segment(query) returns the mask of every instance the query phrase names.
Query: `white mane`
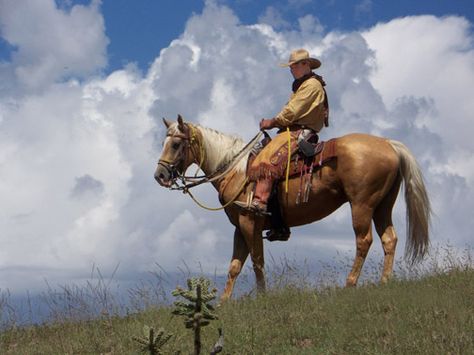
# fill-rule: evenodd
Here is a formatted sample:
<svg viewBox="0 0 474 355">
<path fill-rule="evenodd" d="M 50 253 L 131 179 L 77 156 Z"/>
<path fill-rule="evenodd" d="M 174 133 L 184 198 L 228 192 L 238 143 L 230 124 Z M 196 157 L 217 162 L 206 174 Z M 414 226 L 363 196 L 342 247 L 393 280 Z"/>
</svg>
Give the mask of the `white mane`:
<svg viewBox="0 0 474 355">
<path fill-rule="evenodd" d="M 205 156 L 204 167 L 207 171 L 214 172 L 219 167 L 231 161 L 242 149 L 246 143 L 239 137 L 222 133 L 215 130 L 203 127 L 197 125 L 196 128 L 201 132 L 203 139 L 203 147 L 205 151 Z M 235 168 L 239 171 L 245 171 L 248 157 L 243 157 Z"/>
<path fill-rule="evenodd" d="M 203 165 L 201 168 L 208 173 L 215 172 L 220 167 L 231 161 L 242 149 L 246 144 L 242 139 L 236 136 L 225 134 L 212 129 L 193 124 L 194 128 L 200 131 L 203 138 L 202 146 L 204 150 L 204 160 Z M 239 173 L 246 170 L 248 155 L 241 159 L 235 167 Z M 181 133 L 176 122 L 169 126 L 168 130 L 168 134 L 176 134 Z"/>
</svg>

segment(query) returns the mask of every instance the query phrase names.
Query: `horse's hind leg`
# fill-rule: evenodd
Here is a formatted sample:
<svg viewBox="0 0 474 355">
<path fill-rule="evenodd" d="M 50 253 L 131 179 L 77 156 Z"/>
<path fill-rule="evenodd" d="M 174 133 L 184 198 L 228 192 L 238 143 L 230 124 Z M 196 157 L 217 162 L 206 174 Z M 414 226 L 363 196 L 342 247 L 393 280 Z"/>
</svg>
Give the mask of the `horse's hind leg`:
<svg viewBox="0 0 474 355">
<path fill-rule="evenodd" d="M 233 254 L 229 269 L 228 276 L 225 288 L 223 293 L 221 297 L 221 301 L 226 301 L 231 297 L 236 279 L 240 273 L 247 257 L 249 253 L 249 249 L 243 236 L 239 228 L 235 228 L 234 237 Z"/>
<path fill-rule="evenodd" d="M 374 213 L 374 224 L 377 232 L 381 239 L 384 252 L 384 261 L 383 270 L 381 278 L 381 282 L 384 283 L 388 281 L 392 274 L 396 247 L 398 239 L 392 222 L 392 210 L 399 191 L 400 183 L 399 178 L 394 184 L 389 192 L 377 207 Z"/>
<path fill-rule="evenodd" d="M 371 223 L 373 214 L 373 210 L 369 207 L 364 205 L 356 205 L 352 204 L 352 215 L 353 227 L 356 237 L 356 254 L 352 269 L 347 278 L 346 286 L 355 286 L 358 280 L 364 263 L 373 239 L 372 236 L 372 228 Z"/>
</svg>

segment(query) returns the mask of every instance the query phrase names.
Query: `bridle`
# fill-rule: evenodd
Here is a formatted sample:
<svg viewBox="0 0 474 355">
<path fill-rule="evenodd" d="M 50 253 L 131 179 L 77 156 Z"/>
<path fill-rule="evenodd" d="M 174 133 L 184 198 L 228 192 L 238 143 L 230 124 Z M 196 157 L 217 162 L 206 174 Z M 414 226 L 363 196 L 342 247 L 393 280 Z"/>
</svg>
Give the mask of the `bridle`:
<svg viewBox="0 0 474 355">
<path fill-rule="evenodd" d="M 180 165 L 184 166 L 184 165 L 189 159 L 190 150 L 194 157 L 196 156 L 193 143 L 197 141 L 200 148 L 201 152 L 203 151 L 202 147 L 196 137 L 195 129 L 190 125 L 188 125 L 188 134 L 183 133 L 179 132 L 175 133 L 168 133 L 165 137 L 178 138 L 180 139 L 186 144 L 180 149 L 185 151 L 185 155 L 181 154 L 179 159 L 176 161 L 170 161 L 162 158 L 158 160 L 158 164 L 165 168 L 170 175 L 172 183 L 171 189 L 180 189 L 180 187 L 177 183 L 177 179 L 185 181 L 191 178 L 184 175 L 185 171 L 180 172 L 179 169 Z M 203 161 L 203 155 L 201 155 L 201 161 L 198 169 L 202 167 Z M 177 185 L 174 188 L 173 185 Z"/>
<path fill-rule="evenodd" d="M 205 150 L 197 136 L 196 128 L 187 122 L 187 132 L 168 133 L 165 137 L 179 138 L 185 142 L 183 149 L 187 152 L 176 162 L 172 162 L 161 158 L 157 163 L 166 169 L 170 175 L 171 183 L 170 190 L 180 190 L 186 193 L 191 188 L 205 183 L 214 181 L 219 179 L 226 175 L 231 169 L 235 167 L 240 160 L 250 151 L 263 133 L 262 130 L 227 163 L 219 167 L 212 173 L 208 175 L 197 176 L 197 172 L 202 168 L 205 160 Z M 200 160 L 195 176 L 186 176 L 185 171 L 179 172 L 178 168 L 181 163 L 184 167 L 185 162 L 189 161 L 189 154 L 193 154 L 194 160 L 199 152 Z M 179 179 L 181 185 L 177 183 Z"/>
</svg>

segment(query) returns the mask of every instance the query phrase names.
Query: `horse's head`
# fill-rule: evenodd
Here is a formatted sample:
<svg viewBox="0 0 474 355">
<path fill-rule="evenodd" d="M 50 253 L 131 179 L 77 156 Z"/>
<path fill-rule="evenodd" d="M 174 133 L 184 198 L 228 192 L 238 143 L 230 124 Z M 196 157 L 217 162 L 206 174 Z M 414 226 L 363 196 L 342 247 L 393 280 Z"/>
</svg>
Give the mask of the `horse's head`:
<svg viewBox="0 0 474 355">
<path fill-rule="evenodd" d="M 193 162 L 194 158 L 191 150 L 192 128 L 182 120 L 181 115 L 178 115 L 177 123 L 162 119 L 167 129 L 166 137 L 163 144 L 163 149 L 154 176 L 156 180 L 161 186 L 168 187 L 172 186 L 178 176 L 183 174 L 186 170 Z"/>
</svg>

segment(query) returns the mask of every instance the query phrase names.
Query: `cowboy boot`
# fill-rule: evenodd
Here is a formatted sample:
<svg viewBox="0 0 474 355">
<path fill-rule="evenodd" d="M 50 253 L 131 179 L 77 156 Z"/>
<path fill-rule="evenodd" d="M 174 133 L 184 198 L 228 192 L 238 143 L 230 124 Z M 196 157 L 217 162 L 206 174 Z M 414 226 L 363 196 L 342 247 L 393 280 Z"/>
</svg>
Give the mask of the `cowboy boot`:
<svg viewBox="0 0 474 355">
<path fill-rule="evenodd" d="M 264 215 L 271 215 L 267 210 L 267 205 L 270 195 L 273 183 L 274 182 L 270 179 L 263 178 L 258 180 L 257 179 L 256 188 L 253 200 L 249 206 L 245 202 L 235 201 L 234 203 L 239 206 L 257 214 Z"/>
<path fill-rule="evenodd" d="M 285 226 L 286 227 L 281 227 L 274 229 L 272 229 L 266 232 L 266 236 L 264 238 L 271 242 L 272 241 L 288 241 L 289 238 L 291 233 L 289 228 Z"/>
</svg>

